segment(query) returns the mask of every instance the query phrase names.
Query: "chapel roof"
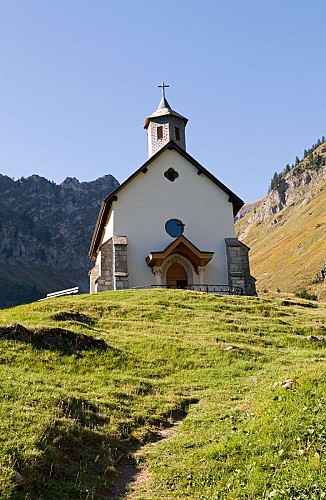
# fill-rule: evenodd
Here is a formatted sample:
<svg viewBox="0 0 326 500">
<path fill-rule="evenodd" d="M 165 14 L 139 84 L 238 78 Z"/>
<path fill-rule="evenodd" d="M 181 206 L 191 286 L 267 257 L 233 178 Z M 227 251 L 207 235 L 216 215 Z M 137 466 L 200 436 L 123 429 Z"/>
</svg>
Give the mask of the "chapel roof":
<svg viewBox="0 0 326 500">
<path fill-rule="evenodd" d="M 236 215 L 244 203 L 239 197 L 228 188 L 188 153 L 183 149 L 177 145 L 174 141 L 170 141 L 155 154 L 149 158 L 146 162 L 127 179 L 106 198 L 102 203 L 91 243 L 89 254 L 92 259 L 96 261 L 96 253 L 100 244 L 103 231 L 106 223 L 106 219 L 108 215 L 113 202 L 117 201 L 119 192 L 137 176 L 141 173 L 146 173 L 150 164 L 154 161 L 166 150 L 174 150 L 180 154 L 198 169 L 198 174 L 204 174 L 215 184 L 229 196 L 229 200 L 233 205 L 233 214 Z"/>
</svg>

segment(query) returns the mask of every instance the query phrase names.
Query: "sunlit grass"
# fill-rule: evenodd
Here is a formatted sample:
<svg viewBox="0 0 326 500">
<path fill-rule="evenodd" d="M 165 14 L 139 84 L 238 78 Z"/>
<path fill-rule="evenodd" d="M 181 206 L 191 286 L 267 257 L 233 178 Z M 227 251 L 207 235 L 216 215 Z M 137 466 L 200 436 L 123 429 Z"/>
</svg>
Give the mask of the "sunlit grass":
<svg viewBox="0 0 326 500">
<path fill-rule="evenodd" d="M 54 327 L 103 338 L 108 346 L 107 350 L 82 351 L 69 354 L 34 347 L 30 344 L 7 341 L 0 342 L 0 383 L 2 396 L 0 406 L 0 497 L 9 499 L 108 498 L 118 458 L 147 441 L 157 426 L 169 417 L 173 409 L 189 406 L 189 411 L 176 437 L 159 445 L 149 456 L 151 480 L 140 498 L 147 499 L 192 498 L 197 499 L 232 498 L 318 498 L 316 491 L 325 491 L 325 370 L 326 351 L 323 345 L 309 341 L 306 337 L 316 333 L 316 321 L 326 324 L 326 306 L 297 299 L 282 299 L 215 296 L 176 290 L 106 292 L 91 296 L 67 297 L 0 311 L 0 325 L 19 323 L 30 329 Z M 78 311 L 91 318 L 89 324 L 76 321 L 56 321 L 52 316 L 59 311 Z M 13 479 L 15 469 L 27 479 L 26 485 L 16 489 Z M 294 382 L 288 390 L 279 385 L 287 378 Z"/>
</svg>

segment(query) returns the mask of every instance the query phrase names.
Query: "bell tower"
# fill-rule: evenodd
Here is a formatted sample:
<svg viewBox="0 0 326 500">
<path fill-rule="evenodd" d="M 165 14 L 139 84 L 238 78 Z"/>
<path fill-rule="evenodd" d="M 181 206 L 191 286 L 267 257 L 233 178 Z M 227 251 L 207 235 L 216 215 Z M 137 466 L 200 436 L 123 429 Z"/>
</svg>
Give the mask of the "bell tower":
<svg viewBox="0 0 326 500">
<path fill-rule="evenodd" d="M 185 129 L 188 119 L 178 113 L 171 108 L 165 96 L 165 88 L 170 87 L 163 82 L 163 83 L 157 87 L 162 88 L 162 98 L 156 111 L 146 119 L 144 127 L 147 131 L 148 137 L 148 152 L 149 158 L 162 148 L 165 145 L 172 140 L 183 149 L 186 150 Z"/>
</svg>

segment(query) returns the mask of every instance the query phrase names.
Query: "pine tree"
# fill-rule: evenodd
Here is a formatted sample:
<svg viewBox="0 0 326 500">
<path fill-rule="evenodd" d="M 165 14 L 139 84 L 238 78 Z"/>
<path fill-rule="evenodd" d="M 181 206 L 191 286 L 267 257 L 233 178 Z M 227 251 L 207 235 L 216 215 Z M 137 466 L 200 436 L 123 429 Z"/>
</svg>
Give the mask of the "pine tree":
<svg viewBox="0 0 326 500">
<path fill-rule="evenodd" d="M 271 180 L 271 184 L 270 186 L 271 190 L 275 190 L 277 187 L 279 180 L 279 174 L 276 173 L 278 172 L 274 172 L 274 174 Z"/>
</svg>

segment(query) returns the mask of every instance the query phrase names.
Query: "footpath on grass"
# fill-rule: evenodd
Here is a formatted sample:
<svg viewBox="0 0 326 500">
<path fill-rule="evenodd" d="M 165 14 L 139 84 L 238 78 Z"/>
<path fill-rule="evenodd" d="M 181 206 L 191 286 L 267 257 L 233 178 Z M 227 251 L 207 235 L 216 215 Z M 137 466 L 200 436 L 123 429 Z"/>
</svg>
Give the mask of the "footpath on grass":
<svg viewBox="0 0 326 500">
<path fill-rule="evenodd" d="M 184 410 L 180 410 L 172 413 L 171 418 L 151 436 L 149 442 L 122 459 L 118 464 L 117 473 L 112 491 L 112 500 L 118 500 L 124 498 L 128 500 L 136 500 L 142 492 L 148 489 L 150 476 L 149 469 L 146 457 L 164 440 L 172 438 L 177 434 L 180 425 L 188 413 Z"/>
</svg>

